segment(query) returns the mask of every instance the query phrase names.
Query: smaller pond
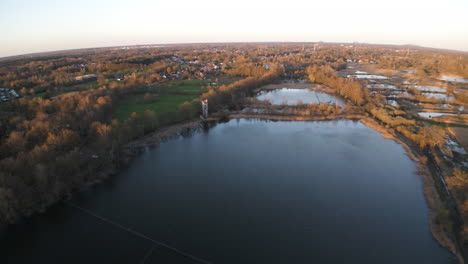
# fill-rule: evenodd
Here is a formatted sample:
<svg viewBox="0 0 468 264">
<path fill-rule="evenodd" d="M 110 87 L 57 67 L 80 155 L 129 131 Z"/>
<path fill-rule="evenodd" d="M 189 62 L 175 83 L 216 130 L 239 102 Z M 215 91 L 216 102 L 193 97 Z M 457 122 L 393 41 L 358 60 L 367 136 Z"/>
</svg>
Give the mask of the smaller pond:
<svg viewBox="0 0 468 264">
<path fill-rule="evenodd" d="M 414 98 L 414 95 L 407 92 L 399 91 L 392 91 L 391 93 L 390 91 L 389 97 L 404 98 Z"/>
<path fill-rule="evenodd" d="M 455 115 L 457 114 L 449 113 L 433 112 L 419 112 L 418 115 L 422 117 L 429 118 L 437 117 L 442 116 L 446 116 Z"/>
<path fill-rule="evenodd" d="M 389 79 L 389 78 L 384 76 L 378 75 L 370 75 L 364 74 L 362 75 L 349 75 L 346 77 L 350 78 L 350 77 L 358 79 Z"/>
<path fill-rule="evenodd" d="M 457 82 L 468 83 L 468 79 L 460 77 L 443 76 L 438 80 L 453 82 Z"/>
<path fill-rule="evenodd" d="M 320 103 L 333 104 L 337 101 L 340 106 L 343 106 L 344 104 L 343 100 L 334 96 L 321 92 L 316 91 L 312 91 L 308 89 L 299 89 L 284 88 L 280 89 L 261 91 L 256 98 L 262 101 L 267 101 L 274 105 L 288 105 L 309 104 L 316 104 Z"/>
<path fill-rule="evenodd" d="M 367 72 L 363 71 L 356 71 L 355 74 L 367 74 Z"/>
<path fill-rule="evenodd" d="M 392 106 L 395 107 L 399 107 L 399 105 L 397 101 L 393 100 L 387 100 L 387 104 Z"/>
<path fill-rule="evenodd" d="M 454 100 L 454 97 L 452 96 L 448 96 L 447 94 L 435 93 L 422 93 L 428 98 L 433 98 L 446 101 L 450 101 Z"/>
<path fill-rule="evenodd" d="M 414 88 L 424 92 L 436 92 L 445 93 L 446 91 L 446 89 L 440 87 L 432 86 L 427 86 L 415 85 Z"/>
<path fill-rule="evenodd" d="M 449 108 L 452 106 L 449 104 L 436 104 L 436 107 L 445 108 Z"/>
<path fill-rule="evenodd" d="M 373 89 L 385 89 L 398 90 L 400 89 L 395 86 L 396 85 L 385 84 L 370 84 L 366 85 L 366 88 Z"/>
</svg>

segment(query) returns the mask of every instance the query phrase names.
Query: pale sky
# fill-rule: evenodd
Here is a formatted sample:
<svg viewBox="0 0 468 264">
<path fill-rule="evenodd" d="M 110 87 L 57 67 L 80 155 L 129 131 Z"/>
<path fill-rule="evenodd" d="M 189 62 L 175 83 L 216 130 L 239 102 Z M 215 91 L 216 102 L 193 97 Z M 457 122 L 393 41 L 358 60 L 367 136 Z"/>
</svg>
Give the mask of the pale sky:
<svg viewBox="0 0 468 264">
<path fill-rule="evenodd" d="M 433 47 L 468 51 L 468 0 L 394 0 L 390 1 L 368 0 L 289 0 L 285 1 L 265 0 L 237 0 L 233 1 L 213 0 L 180 0 L 176 1 L 144 0 L 123 1 L 118 0 L 0 0 L 0 57 L 35 52 L 80 48 L 142 44 L 210 42 L 291 41 L 357 42 L 395 44 L 411 44 Z"/>
</svg>

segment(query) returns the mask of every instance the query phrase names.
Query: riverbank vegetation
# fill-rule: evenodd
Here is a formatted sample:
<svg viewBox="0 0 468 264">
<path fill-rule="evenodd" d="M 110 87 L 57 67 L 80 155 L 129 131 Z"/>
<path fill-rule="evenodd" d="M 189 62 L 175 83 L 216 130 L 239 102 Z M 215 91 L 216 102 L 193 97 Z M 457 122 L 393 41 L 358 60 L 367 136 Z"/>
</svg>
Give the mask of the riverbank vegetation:
<svg viewBox="0 0 468 264">
<path fill-rule="evenodd" d="M 368 99 L 368 92 L 363 88 L 362 84 L 355 80 L 350 78 L 343 78 L 339 77 L 335 70 L 328 66 L 320 66 L 314 65 L 307 68 L 308 77 L 311 82 L 315 83 L 319 83 L 329 87 L 336 90 L 337 93 L 346 98 L 350 100 L 357 105 L 361 105 L 365 103 Z"/>
</svg>

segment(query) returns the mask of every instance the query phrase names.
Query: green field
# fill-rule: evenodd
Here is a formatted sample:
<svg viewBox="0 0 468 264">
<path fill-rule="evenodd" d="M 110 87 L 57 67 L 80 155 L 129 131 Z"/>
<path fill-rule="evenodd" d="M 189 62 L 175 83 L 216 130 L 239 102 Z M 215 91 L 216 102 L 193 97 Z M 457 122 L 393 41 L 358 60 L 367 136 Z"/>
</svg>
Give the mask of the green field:
<svg viewBox="0 0 468 264">
<path fill-rule="evenodd" d="M 209 83 L 208 81 L 198 80 L 175 80 L 177 81 L 173 81 L 166 83 L 151 86 L 150 89 L 155 92 L 162 93 L 186 93 L 197 94 L 205 92 L 206 90 L 205 86 Z"/>
<path fill-rule="evenodd" d="M 123 120 L 129 118 L 131 113 L 135 112 L 142 116 L 145 110 L 151 110 L 157 113 L 176 111 L 178 111 L 178 106 L 186 101 L 190 101 L 198 97 L 197 95 L 178 95 L 167 94 L 163 95 L 157 96 L 155 101 L 151 103 L 143 103 L 143 95 L 137 95 L 131 96 L 127 98 L 119 104 L 112 117 L 116 119 Z"/>
<path fill-rule="evenodd" d="M 148 86 L 148 92 L 153 94 L 156 98 L 152 103 L 145 103 L 143 99 L 145 94 L 139 94 L 130 96 L 121 101 L 113 114 L 113 118 L 123 120 L 129 118 L 131 113 L 135 112 L 142 116 L 145 110 L 151 110 L 157 113 L 170 112 L 178 111 L 178 106 L 187 101 L 191 101 L 194 99 L 199 97 L 202 93 L 206 91 L 206 86 L 210 82 L 199 80 L 178 80 L 160 84 Z"/>
</svg>

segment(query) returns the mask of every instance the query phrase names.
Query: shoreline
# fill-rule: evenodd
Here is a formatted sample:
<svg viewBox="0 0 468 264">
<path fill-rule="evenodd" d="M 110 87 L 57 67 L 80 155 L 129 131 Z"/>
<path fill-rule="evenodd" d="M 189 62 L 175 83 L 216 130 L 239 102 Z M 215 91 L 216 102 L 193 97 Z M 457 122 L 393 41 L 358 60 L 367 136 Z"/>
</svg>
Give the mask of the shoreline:
<svg viewBox="0 0 468 264">
<path fill-rule="evenodd" d="M 401 145 L 404 149 L 407 156 L 417 164 L 417 172 L 421 179 L 423 188 L 424 198 L 427 204 L 428 210 L 428 221 L 431 233 L 434 239 L 442 246 L 447 249 L 458 259 L 459 263 L 465 263 L 461 250 L 458 244 L 453 241 L 450 237 L 450 235 L 456 236 L 456 234 L 447 234 L 437 222 L 437 213 L 439 209 L 446 207 L 440 195 L 436 185 L 437 172 L 430 169 L 428 157 L 418 149 L 414 147 L 413 143 L 401 135 L 397 135 L 394 131 L 386 128 L 381 125 L 375 120 L 371 118 L 360 120 L 363 124 L 381 133 L 384 137 L 392 140 Z M 437 164 L 432 164 L 433 166 L 437 166 Z"/>
</svg>

